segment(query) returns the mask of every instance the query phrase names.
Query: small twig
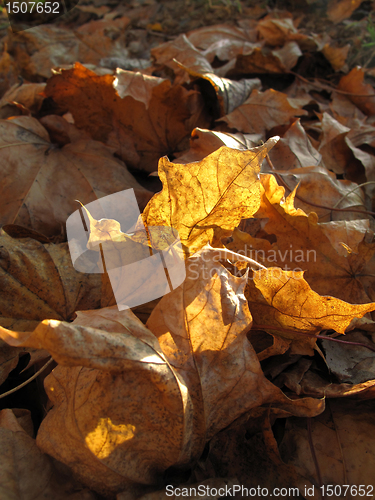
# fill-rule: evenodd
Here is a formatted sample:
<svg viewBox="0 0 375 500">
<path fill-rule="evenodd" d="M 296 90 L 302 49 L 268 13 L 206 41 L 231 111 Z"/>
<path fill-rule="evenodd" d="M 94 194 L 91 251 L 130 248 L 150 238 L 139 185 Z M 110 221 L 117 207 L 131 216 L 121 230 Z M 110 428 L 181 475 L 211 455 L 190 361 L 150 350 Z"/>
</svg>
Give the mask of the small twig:
<svg viewBox="0 0 375 500">
<path fill-rule="evenodd" d="M 27 380 L 18 386 L 2 394 L 0 394 L 0 399 L 1 399 L 15 392 L 25 386 L 33 380 L 41 373 L 54 361 L 52 357 L 51 357 L 38 372 L 37 372 L 31 377 Z"/>
<path fill-rule="evenodd" d="M 375 181 L 369 181 L 358 185 L 347 193 L 335 204 L 333 208 L 335 208 L 349 195 L 353 192 L 357 190 L 357 189 L 370 184 L 375 184 Z"/>
</svg>

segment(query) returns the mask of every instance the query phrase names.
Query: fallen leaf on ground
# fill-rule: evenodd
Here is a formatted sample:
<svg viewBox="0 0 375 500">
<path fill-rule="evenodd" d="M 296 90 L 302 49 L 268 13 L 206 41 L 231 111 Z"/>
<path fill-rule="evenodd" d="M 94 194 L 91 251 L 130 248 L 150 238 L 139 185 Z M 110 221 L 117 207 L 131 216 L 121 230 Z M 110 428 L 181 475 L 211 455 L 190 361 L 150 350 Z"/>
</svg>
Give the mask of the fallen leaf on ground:
<svg viewBox="0 0 375 500">
<path fill-rule="evenodd" d="M 41 452 L 32 436 L 25 430 L 33 427 L 29 410 L 17 409 L 13 410 L 5 409 L 0 412 L 0 432 L 1 454 L 0 483 L 0 495 L 3 500 L 12 500 L 18 498 L 25 500 L 42 500 L 48 498 L 53 498 L 57 500 L 95 500 L 95 494 L 86 490 L 64 472 L 53 464 L 51 458 Z"/>
<path fill-rule="evenodd" d="M 322 484 L 327 485 L 362 485 L 365 492 L 371 491 L 372 486 L 373 468 L 375 464 L 374 447 L 374 422 L 373 418 L 374 408 L 374 401 L 329 400 L 325 412 L 311 420 L 311 439 L 321 476 Z M 309 439 L 305 421 L 294 417 L 286 421 L 285 433 L 279 448 L 282 459 L 289 465 L 293 465 L 298 473 L 314 484 L 318 482 L 316 470 L 309 443 Z M 335 498 L 342 499 L 346 498 L 344 486 L 342 486 L 336 489 Z M 319 498 L 319 493 L 315 493 L 314 498 Z"/>
<path fill-rule="evenodd" d="M 80 35 L 69 29 L 52 25 L 45 25 L 35 26 L 30 30 L 21 31 L 15 34 L 10 32 L 8 38 L 9 49 L 14 55 L 19 64 L 24 76 L 32 81 L 36 76 L 47 78 L 51 77 L 51 68 L 55 68 L 78 61 L 91 64 L 99 65 L 101 59 L 113 55 L 121 54 L 121 45 L 117 46 L 113 44 L 113 40 L 106 36 L 96 38 L 96 43 L 93 43 L 89 35 Z"/>
<path fill-rule="evenodd" d="M 194 45 L 193 45 L 184 34 L 173 40 L 160 45 L 151 50 L 151 54 L 154 59 L 157 66 L 161 66 L 165 65 L 174 71 L 176 78 L 175 82 L 180 84 L 186 81 L 189 81 L 189 77 L 184 70 L 178 65 L 176 60 L 184 66 L 197 73 L 213 73 L 213 69 L 208 61 Z"/>
<path fill-rule="evenodd" d="M 3 194 L 0 204 L 1 213 L 0 224 L 18 224 L 38 231 L 48 236 L 60 235 L 68 216 L 77 209 L 76 198 L 86 203 L 121 190 L 133 188 L 142 206 L 146 204 L 152 194 L 138 184 L 122 162 L 115 158 L 110 148 L 85 136 L 75 137 L 78 131 L 62 118 L 49 116 L 46 125 L 56 127 L 67 136 L 69 143 L 60 148 L 51 143 L 48 132 L 36 119 L 29 117 L 20 117 L 0 121 L 1 138 L 0 143 L 1 172 L 3 177 L 1 185 Z M 71 133 L 73 141 L 69 142 Z"/>
<path fill-rule="evenodd" d="M 278 406 L 289 408 L 295 414 L 319 414 L 323 408 L 322 403 L 308 398 L 297 402 L 289 399 L 264 376 L 256 356 L 246 336 L 252 320 L 243 293 L 247 278 L 234 278 L 214 257 L 214 249 L 205 249 L 187 262 L 187 278 L 181 286 L 163 298 L 151 314 L 146 327 L 128 310 L 119 312 L 116 307 L 78 313 L 76 320 L 71 324 L 54 320 L 45 320 L 32 332 L 24 333 L 1 329 L 1 337 L 11 344 L 47 349 L 60 365 L 45 379 L 45 386 L 54 406 L 43 421 L 37 437 L 38 447 L 70 466 L 76 475 L 90 487 L 104 494 L 131 489 L 139 494 L 149 485 L 156 484 L 161 473 L 170 466 L 185 466 L 201 455 L 206 441 L 249 409 L 272 401 Z M 224 286 L 226 290 L 225 298 L 220 294 Z M 78 399 L 84 402 L 77 406 Z"/>
<path fill-rule="evenodd" d="M 294 207 L 295 190 L 283 201 L 284 188 L 280 187 L 272 175 L 261 175 L 261 182 L 262 201 L 256 217 L 267 220 L 264 225 L 265 235 L 275 235 L 276 239 L 271 245 L 269 239 L 255 238 L 246 233 L 240 232 L 236 234 L 233 242 L 226 245 L 230 249 L 248 256 L 267 266 L 278 266 L 287 270 L 305 271 L 304 277 L 314 291 L 321 295 L 331 295 L 352 304 L 364 304 L 372 301 L 372 276 L 374 272 L 373 256 L 375 251 L 375 245 L 372 241 L 371 231 L 368 235 L 362 226 L 355 227 L 355 221 L 345 221 L 349 228 L 353 223 L 352 231 L 343 232 L 337 222 L 327 225 L 318 223 L 317 215 L 313 212 L 308 215 L 300 209 Z M 358 251 L 340 255 L 332 243 L 332 239 L 338 230 L 340 237 L 345 236 L 344 244 L 351 248 L 354 234 L 361 233 L 354 240 L 357 245 L 359 237 Z M 327 235 L 327 231 L 333 234 L 330 239 Z"/>
<path fill-rule="evenodd" d="M 7 328 L 25 331 L 32 331 L 38 322 L 44 319 L 71 320 L 76 309 L 93 309 L 99 307 L 100 303 L 101 285 L 100 275 L 78 273 L 73 267 L 67 243 L 55 244 L 43 244 L 30 238 L 17 240 L 3 233 L 0 237 L 1 262 L 0 273 L 1 279 L 0 324 Z"/>
<path fill-rule="evenodd" d="M 255 325 L 275 327 L 280 327 L 281 331 L 275 333 L 286 338 L 301 339 L 298 335 L 284 331 L 284 329 L 295 330 L 305 333 L 317 334 L 322 330 L 332 330 L 343 334 L 353 319 L 362 317 L 368 312 L 375 310 L 375 303 L 353 305 L 329 296 L 321 296 L 312 290 L 303 276 L 303 271 L 284 271 L 274 266 L 264 270 L 254 271 L 253 279 L 248 283 L 245 292 L 254 320 Z"/>
<path fill-rule="evenodd" d="M 328 4 L 327 14 L 330 20 L 335 23 L 339 23 L 345 19 L 350 17 L 354 10 L 359 7 L 363 0 L 330 0 Z"/>
<path fill-rule="evenodd" d="M 143 78 L 151 97 L 142 97 L 143 102 L 128 95 L 121 100 L 115 88 L 115 77 L 110 75 L 99 76 L 77 63 L 73 69 L 63 71 L 49 79 L 46 89 L 46 95 L 53 98 L 56 103 L 72 113 L 76 126 L 88 132 L 93 139 L 107 143 L 115 147 L 127 165 L 149 171 L 155 171 L 158 159 L 179 149 L 194 128 L 206 124 L 203 111 L 203 102 L 197 92 L 187 90 L 180 85 L 172 86 L 168 79 L 161 81 L 157 78 L 158 85 L 154 85 L 155 77 Z M 144 103 L 147 99 L 148 109 Z"/>
<path fill-rule="evenodd" d="M 359 67 L 354 67 L 348 74 L 343 76 L 340 80 L 338 87 L 339 90 L 359 95 L 350 95 L 346 96 L 362 111 L 367 115 L 371 116 L 375 114 L 375 88 L 369 84 L 365 84 L 364 81 L 365 73 L 363 69 Z"/>
<path fill-rule="evenodd" d="M 190 149 L 177 156 L 177 158 L 173 163 L 190 163 L 203 160 L 207 156 L 223 146 L 226 146 L 233 149 L 245 150 L 257 147 L 261 139 L 261 135 L 251 134 L 242 134 L 240 133 L 234 134 L 218 132 L 205 129 L 195 128 L 192 132 L 190 140 Z"/>
<path fill-rule="evenodd" d="M 284 124 L 289 122 L 289 120 L 297 115 L 305 115 L 307 112 L 297 107 L 293 106 L 293 100 L 287 98 L 285 94 L 271 89 L 264 92 L 260 92 L 255 89 L 244 103 L 227 116 L 220 118 L 220 121 L 225 121 L 229 127 L 236 129 L 241 132 L 248 133 L 258 133 L 265 134 L 266 130 L 270 130 L 275 126 Z"/>
<path fill-rule="evenodd" d="M 239 223 L 242 218 L 252 217 L 259 207 L 259 184 L 258 175 L 261 163 L 267 153 L 273 146 L 279 138 L 275 137 L 268 140 L 263 146 L 244 151 L 234 150 L 224 146 L 200 161 L 189 164 L 182 164 L 170 163 L 165 157 L 159 160 L 159 176 L 163 183 L 163 190 L 152 197 L 141 216 L 146 226 L 169 226 L 178 231 L 182 243 L 186 248 L 186 252 L 193 253 L 225 232 L 231 232 Z"/>
</svg>

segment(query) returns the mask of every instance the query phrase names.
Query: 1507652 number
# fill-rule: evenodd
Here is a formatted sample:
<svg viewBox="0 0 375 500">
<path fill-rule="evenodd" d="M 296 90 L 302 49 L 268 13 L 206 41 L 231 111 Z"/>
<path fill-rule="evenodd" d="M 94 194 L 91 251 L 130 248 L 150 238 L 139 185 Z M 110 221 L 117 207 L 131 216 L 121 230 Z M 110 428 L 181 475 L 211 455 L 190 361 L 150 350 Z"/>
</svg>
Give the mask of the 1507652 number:
<svg viewBox="0 0 375 500">
<path fill-rule="evenodd" d="M 357 497 L 355 496 L 363 497 L 367 496 L 373 498 L 373 494 L 374 488 L 372 485 L 331 485 L 324 485 L 320 487 L 323 498 L 325 496 L 329 497 L 333 496 L 338 497 L 349 495 L 352 497 Z"/>
<path fill-rule="evenodd" d="M 9 2 L 5 5 L 9 14 L 28 13 L 36 12 L 40 14 L 45 13 L 50 14 L 48 13 L 59 14 L 59 10 L 60 6 L 59 2 L 51 2 L 45 1 L 47 2 Z"/>
</svg>

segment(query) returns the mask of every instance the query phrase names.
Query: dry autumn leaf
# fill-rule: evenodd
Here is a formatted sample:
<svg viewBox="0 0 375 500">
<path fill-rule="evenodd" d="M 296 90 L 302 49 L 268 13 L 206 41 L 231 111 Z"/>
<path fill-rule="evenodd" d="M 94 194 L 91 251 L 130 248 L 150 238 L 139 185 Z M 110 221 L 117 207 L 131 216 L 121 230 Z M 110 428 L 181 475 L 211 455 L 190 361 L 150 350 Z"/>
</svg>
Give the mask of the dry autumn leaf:
<svg viewBox="0 0 375 500">
<path fill-rule="evenodd" d="M 234 235 L 234 241 L 226 246 L 231 249 L 248 256 L 264 264 L 298 271 L 305 270 L 304 277 L 313 290 L 321 295 L 331 295 L 352 304 L 364 304 L 372 301 L 372 280 L 374 261 L 373 257 L 375 250 L 372 234 L 359 226 L 351 231 L 343 231 L 338 223 L 319 224 L 316 213 L 312 212 L 308 215 L 300 209 L 294 207 L 295 190 L 283 201 L 284 188 L 280 187 L 272 175 L 262 175 L 261 180 L 262 201 L 256 217 L 269 220 L 264 225 L 265 234 L 277 237 L 272 245 L 268 239 L 251 237 L 248 233 L 238 232 Z M 340 255 L 332 241 L 337 230 L 345 241 L 341 241 L 351 249 L 354 241 L 357 245 L 357 251 Z M 345 223 L 350 226 L 352 220 Z M 332 233 L 329 238 L 326 233 Z M 354 236 L 359 232 L 358 237 Z"/>
<path fill-rule="evenodd" d="M 172 86 L 168 80 L 152 77 L 144 77 L 144 84 L 147 88 L 147 94 L 143 88 L 142 96 L 132 93 L 121 99 L 115 88 L 117 83 L 113 75 L 99 76 L 77 63 L 73 69 L 62 71 L 49 79 L 46 89 L 46 95 L 52 98 L 60 106 L 71 112 L 77 127 L 88 132 L 93 139 L 107 143 L 115 147 L 123 160 L 130 166 L 153 172 L 159 158 L 179 149 L 195 126 L 206 125 L 206 119 L 201 117 L 203 105 L 200 95 L 194 91 L 188 91 L 180 85 Z M 155 79 L 159 83 L 155 86 Z M 144 104 L 148 100 L 148 107 Z M 124 91 L 120 86 L 120 92 Z"/>
<path fill-rule="evenodd" d="M 0 151 L 3 195 L 0 204 L 2 213 L 0 224 L 18 224 L 40 232 L 48 236 L 61 235 L 67 218 L 77 207 L 76 198 L 86 203 L 117 191 L 133 188 L 141 206 L 146 204 L 151 194 L 139 185 L 122 162 L 113 157 L 113 153 L 107 146 L 78 133 L 74 126 L 69 124 L 62 118 L 49 116 L 45 126 L 57 128 L 61 136 L 64 132 L 69 143 L 60 148 L 51 143 L 47 130 L 34 118 L 24 116 L 6 120 L 0 120 L 1 136 L 0 142 L 1 146 Z"/>
<path fill-rule="evenodd" d="M 335 23 L 338 23 L 351 16 L 352 12 L 362 3 L 362 0 L 330 0 L 328 4 L 327 14 L 330 20 Z"/>
<path fill-rule="evenodd" d="M 1 454 L 0 481 L 0 495 L 3 500 L 12 500 L 18 498 L 25 500 L 42 500 L 48 498 L 53 498 L 57 500 L 95 500 L 95 494 L 85 489 L 70 477 L 60 468 L 53 463 L 51 458 L 41 452 L 32 436 L 33 430 L 33 425 L 30 414 L 27 410 L 17 409 L 13 410 L 5 409 L 0 412 L 0 432 Z"/>
<path fill-rule="evenodd" d="M 284 436 L 280 445 L 280 452 L 283 460 L 290 466 L 294 466 L 297 472 L 313 483 L 317 484 L 317 476 L 316 467 L 311 451 L 311 446 L 313 447 L 321 476 L 322 485 L 356 485 L 363 485 L 364 493 L 371 492 L 373 480 L 373 468 L 375 464 L 374 447 L 374 405 L 374 401 L 332 400 L 327 403 L 326 411 L 311 421 L 311 436 L 309 437 L 305 421 L 292 418 L 287 421 Z M 344 486 L 340 486 L 335 489 L 335 498 L 340 499 L 346 498 Z M 315 488 L 315 495 L 310 498 L 318 499 L 322 490 Z M 355 495 L 355 487 L 350 494 Z"/>
<path fill-rule="evenodd" d="M 214 258 L 215 250 L 205 249 L 187 262 L 187 278 L 183 285 L 162 299 L 151 314 L 146 327 L 128 310 L 119 312 L 115 307 L 80 313 L 72 324 L 46 319 L 31 333 L 14 332 L 1 328 L 1 336 L 10 344 L 46 348 L 60 364 L 45 381 L 46 389 L 55 406 L 43 421 L 37 437 L 39 447 L 68 465 L 90 487 L 105 494 L 126 490 L 141 493 L 148 485 L 157 484 L 159 475 L 171 465 L 186 465 L 199 457 L 207 440 L 248 410 L 268 402 L 290 409 L 293 414 L 318 414 L 323 410 L 322 402 L 309 399 L 293 402 L 264 377 L 255 353 L 245 335 L 251 324 L 251 318 L 243 292 L 247 278 L 235 278 Z M 220 292 L 224 286 L 227 294 L 224 298 Z M 75 405 L 76 400 L 83 400 L 85 404 Z"/>
<path fill-rule="evenodd" d="M 255 89 L 244 103 L 228 115 L 220 118 L 220 121 L 224 121 L 232 128 L 245 133 L 258 133 L 265 134 L 266 130 L 270 130 L 277 125 L 287 124 L 292 117 L 308 114 L 305 110 L 293 105 L 293 99 L 289 98 L 284 94 L 271 89 L 264 92 L 260 92 Z"/>
<path fill-rule="evenodd" d="M 261 135 L 253 134 L 242 134 L 240 133 L 234 134 L 218 132 L 205 129 L 195 128 L 192 132 L 190 140 L 190 149 L 177 156 L 177 158 L 173 163 L 190 163 L 203 160 L 207 156 L 223 146 L 226 146 L 233 149 L 237 149 L 241 150 L 250 149 L 258 146 L 261 140 Z"/>
<path fill-rule="evenodd" d="M 364 81 L 365 73 L 363 69 L 359 67 L 355 67 L 346 75 L 341 78 L 338 87 L 338 89 L 342 91 L 349 92 L 348 98 L 362 111 L 367 115 L 371 116 L 375 114 L 375 92 L 374 87 L 369 84 L 365 84 Z"/>
<path fill-rule="evenodd" d="M 263 146 L 244 151 L 234 150 L 224 146 L 206 157 L 202 161 L 189 164 L 182 164 L 170 163 L 165 157 L 159 160 L 159 176 L 163 183 L 163 190 L 152 198 L 141 216 L 146 226 L 168 226 L 177 230 L 186 252 L 193 253 L 201 248 L 208 242 L 220 241 L 221 236 L 230 232 L 237 226 L 242 218 L 252 217 L 259 207 L 259 184 L 258 175 L 262 161 L 279 138 L 275 137 L 268 140 Z"/>
<path fill-rule="evenodd" d="M 199 50 L 197 50 L 184 34 L 171 41 L 162 44 L 151 50 L 151 54 L 154 59 L 157 66 L 161 66 L 165 65 L 174 71 L 176 78 L 175 82 L 180 84 L 189 80 L 189 77 L 184 70 L 176 63 L 175 59 L 184 66 L 196 73 L 213 73 L 214 71 L 207 59 L 202 54 Z"/>
<path fill-rule="evenodd" d="M 354 318 L 360 318 L 368 312 L 375 310 L 375 303 L 353 305 L 329 296 L 321 296 L 312 290 L 304 278 L 303 271 L 284 271 L 279 268 L 272 267 L 254 272 L 254 276 L 247 286 L 245 292 L 254 320 L 255 325 L 267 326 L 280 328 L 280 331 L 275 333 L 286 338 L 301 339 L 298 336 L 283 330 L 296 330 L 304 333 L 317 334 L 322 330 L 332 330 L 343 334 Z"/>
<path fill-rule="evenodd" d="M 16 33 L 10 32 L 8 40 L 9 50 L 15 55 L 24 76 L 32 81 L 35 76 L 47 78 L 51 77 L 51 69 L 65 65 L 72 64 L 76 61 L 81 61 L 87 64 L 99 65 L 101 58 L 120 55 L 123 50 L 124 43 L 114 44 L 110 37 L 98 34 L 94 35 L 76 32 L 59 26 L 46 25 L 36 26 L 31 30 L 27 30 Z M 126 26 L 129 20 L 125 18 L 117 19 L 119 33 Z"/>
<path fill-rule="evenodd" d="M 100 306 L 101 284 L 100 275 L 79 273 L 73 269 L 67 243 L 55 244 L 43 244 L 30 238 L 22 239 L 14 239 L 4 233 L 0 238 L 0 248 L 1 260 L 0 273 L 1 279 L 0 324 L 7 328 L 25 331 L 31 331 L 43 319 L 71 320 L 76 309 L 93 309 Z"/>
</svg>

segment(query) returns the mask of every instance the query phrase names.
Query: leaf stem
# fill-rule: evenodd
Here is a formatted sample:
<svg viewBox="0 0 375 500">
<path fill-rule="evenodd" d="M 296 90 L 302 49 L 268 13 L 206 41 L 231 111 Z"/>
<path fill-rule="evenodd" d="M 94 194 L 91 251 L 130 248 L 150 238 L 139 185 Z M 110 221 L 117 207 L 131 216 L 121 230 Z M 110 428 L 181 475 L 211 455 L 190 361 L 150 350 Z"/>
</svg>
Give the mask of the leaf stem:
<svg viewBox="0 0 375 500">
<path fill-rule="evenodd" d="M 34 375 L 18 386 L 2 394 L 0 394 L 0 399 L 1 399 L 15 392 L 25 386 L 33 380 L 41 373 L 54 361 L 52 357 L 43 365 L 43 366 L 40 370 L 35 373 Z"/>
</svg>

